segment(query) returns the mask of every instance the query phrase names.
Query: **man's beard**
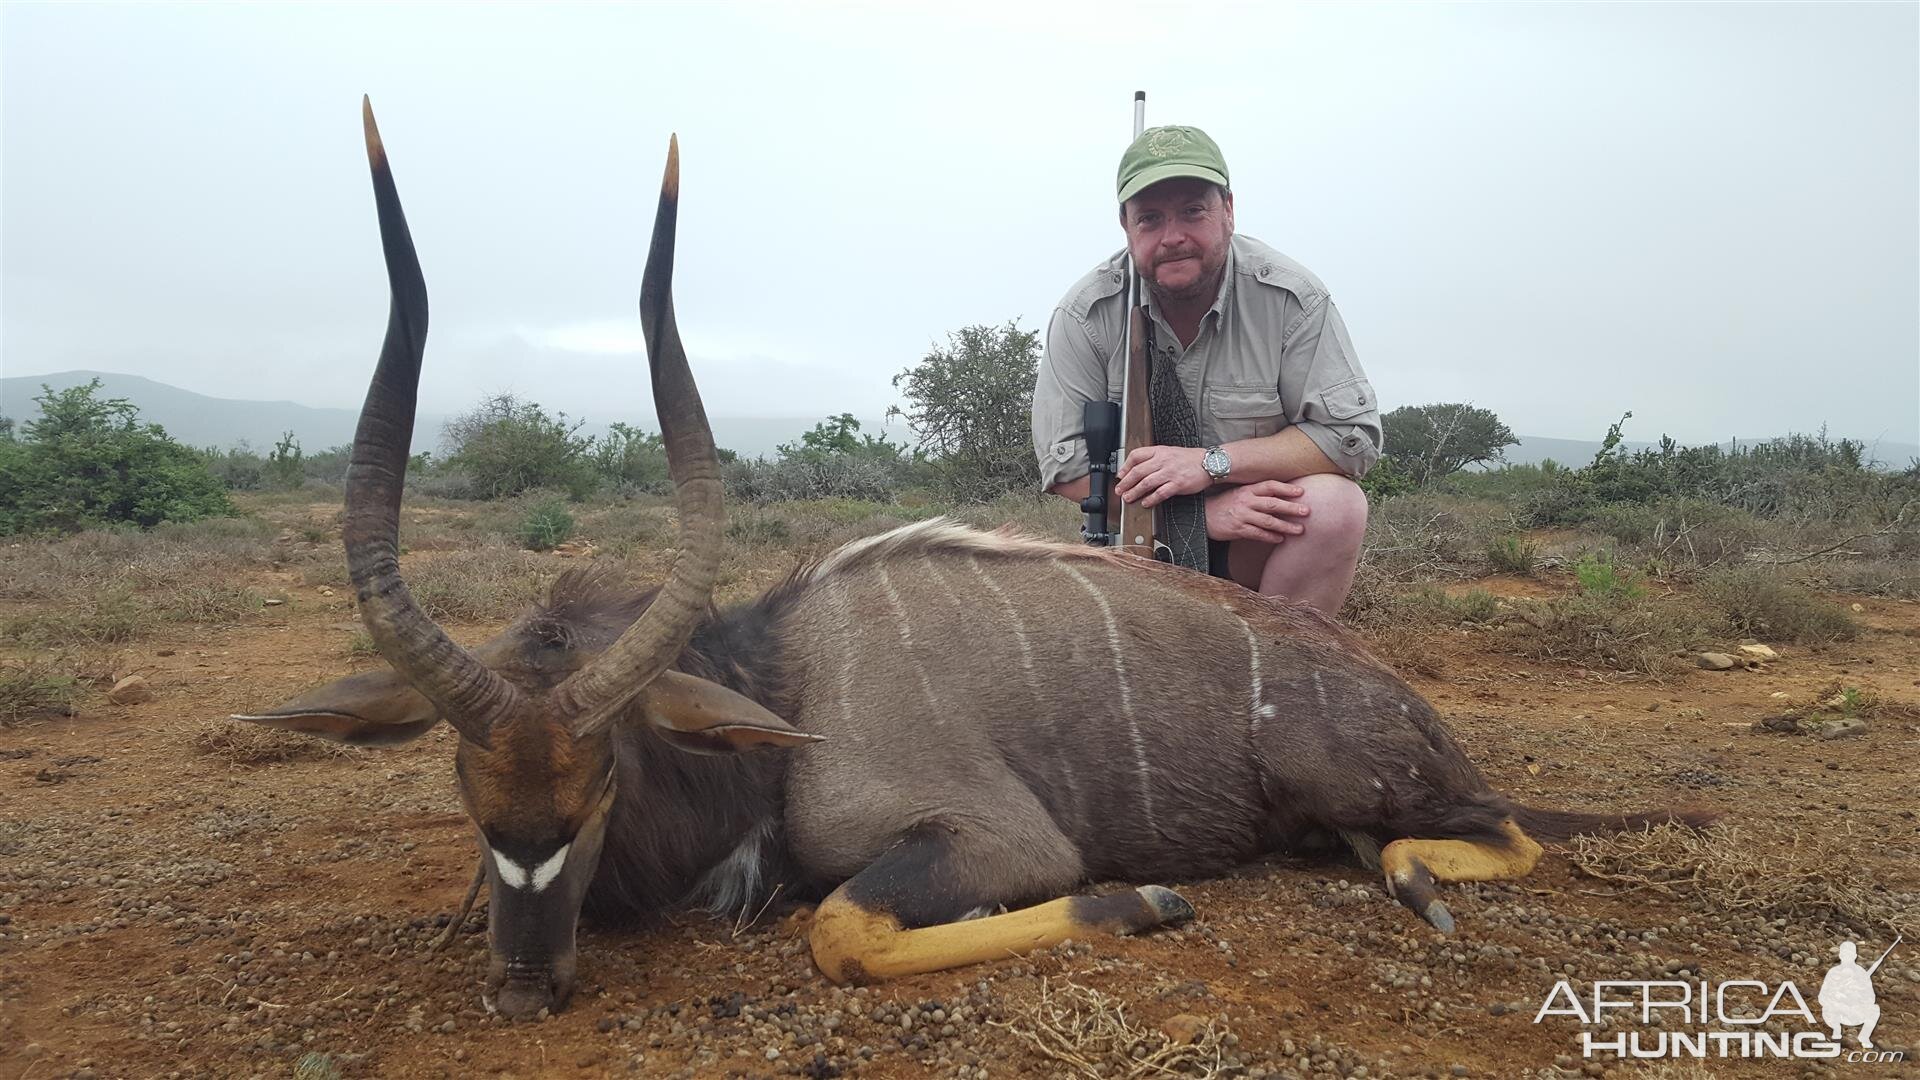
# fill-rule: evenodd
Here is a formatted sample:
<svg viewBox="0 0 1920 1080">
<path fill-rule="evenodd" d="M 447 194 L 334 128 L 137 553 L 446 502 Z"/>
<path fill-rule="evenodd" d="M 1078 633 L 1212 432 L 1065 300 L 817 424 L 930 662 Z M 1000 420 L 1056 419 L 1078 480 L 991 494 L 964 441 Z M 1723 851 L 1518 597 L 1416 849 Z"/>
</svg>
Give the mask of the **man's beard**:
<svg viewBox="0 0 1920 1080">
<path fill-rule="evenodd" d="M 1202 275 L 1190 284 L 1176 289 L 1161 285 L 1155 277 L 1147 277 L 1146 282 L 1153 299 L 1165 304 L 1185 304 L 1201 301 L 1210 303 L 1218 293 L 1224 269 L 1224 263 L 1220 266 L 1204 269 Z"/>
</svg>

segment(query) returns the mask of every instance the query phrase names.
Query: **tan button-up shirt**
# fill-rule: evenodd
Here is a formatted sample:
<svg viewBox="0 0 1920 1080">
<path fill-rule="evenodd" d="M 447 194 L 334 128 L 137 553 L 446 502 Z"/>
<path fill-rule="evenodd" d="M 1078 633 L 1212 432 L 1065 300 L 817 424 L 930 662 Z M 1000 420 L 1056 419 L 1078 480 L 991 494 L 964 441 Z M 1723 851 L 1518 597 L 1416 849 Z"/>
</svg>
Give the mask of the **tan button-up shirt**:
<svg viewBox="0 0 1920 1080">
<path fill-rule="evenodd" d="M 1150 302 L 1156 363 L 1175 363 L 1181 384 L 1196 408 L 1202 446 L 1271 435 L 1295 425 L 1344 473 L 1357 479 L 1375 462 L 1382 449 L 1381 421 L 1374 392 L 1359 365 L 1346 329 L 1323 284 L 1302 266 L 1251 237 L 1233 236 L 1222 286 L 1193 343 L 1185 348 Z M 1089 400 L 1120 401 L 1126 361 L 1122 346 L 1125 312 L 1125 252 L 1121 251 L 1079 280 L 1052 314 L 1034 395 L 1032 424 L 1042 489 L 1089 473 L 1082 407 Z"/>
</svg>

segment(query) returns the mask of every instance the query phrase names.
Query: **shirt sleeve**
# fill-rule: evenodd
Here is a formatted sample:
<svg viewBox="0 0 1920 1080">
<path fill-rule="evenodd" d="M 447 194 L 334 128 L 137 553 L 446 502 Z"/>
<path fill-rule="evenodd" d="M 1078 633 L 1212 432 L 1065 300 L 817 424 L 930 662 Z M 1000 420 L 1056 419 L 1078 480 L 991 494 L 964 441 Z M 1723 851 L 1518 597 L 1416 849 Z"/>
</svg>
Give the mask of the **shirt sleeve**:
<svg viewBox="0 0 1920 1080">
<path fill-rule="evenodd" d="M 1383 448 L 1383 435 L 1377 400 L 1371 386 L 1358 363 L 1346 327 L 1331 299 L 1325 299 L 1307 315 L 1284 348 L 1280 392 L 1287 406 L 1289 422 L 1300 429 L 1343 473 L 1357 480 L 1378 460 Z"/>
<path fill-rule="evenodd" d="M 1091 341 L 1085 326 L 1065 309 L 1056 309 L 1049 323 L 1043 357 L 1038 370 L 1033 398 L 1032 428 L 1042 490 L 1087 475 L 1091 467 L 1084 436 L 1084 403 L 1107 399 L 1106 364 Z"/>
</svg>

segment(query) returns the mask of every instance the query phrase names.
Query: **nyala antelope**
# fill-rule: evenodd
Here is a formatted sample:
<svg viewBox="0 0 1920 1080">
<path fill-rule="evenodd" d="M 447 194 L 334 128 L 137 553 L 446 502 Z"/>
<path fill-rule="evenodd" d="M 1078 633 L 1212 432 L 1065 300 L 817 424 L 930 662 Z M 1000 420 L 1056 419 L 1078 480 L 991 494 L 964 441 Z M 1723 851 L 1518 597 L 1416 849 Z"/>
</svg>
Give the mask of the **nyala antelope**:
<svg viewBox="0 0 1920 1080">
<path fill-rule="evenodd" d="M 360 613 L 391 670 L 349 676 L 247 720 L 357 744 L 391 744 L 417 737 L 444 719 L 457 731 L 457 787 L 477 830 L 489 900 L 490 988 L 496 1008 L 516 1018 L 563 1006 L 575 982 L 578 914 L 622 919 L 687 905 L 754 911 L 768 896 L 822 898 L 810 925 L 811 954 L 829 980 L 859 983 L 985 961 L 1099 933 L 1133 933 L 1190 919 L 1192 907 L 1155 883 L 1106 895 L 1069 895 L 1092 880 L 1160 881 L 1203 878 L 1268 852 L 1346 846 L 1384 873 L 1388 893 L 1444 932 L 1454 924 L 1435 882 L 1516 878 L 1530 871 L 1545 839 L 1673 816 L 1575 814 L 1522 807 L 1489 787 L 1429 704 L 1329 618 L 1203 575 L 1104 550 L 926 522 L 843 546 L 752 602 L 720 613 L 711 607 L 724 520 L 715 446 L 675 323 L 670 293 L 678 195 L 677 141 L 670 146 L 639 302 L 653 390 L 680 511 L 678 555 L 663 585 L 639 595 L 590 570 L 562 574 L 545 602 L 475 649 L 459 646 L 416 606 L 398 572 L 398 520 L 428 314 L 424 281 L 370 107 L 364 124 L 392 298 L 389 326 L 353 446 L 343 538 Z"/>
</svg>

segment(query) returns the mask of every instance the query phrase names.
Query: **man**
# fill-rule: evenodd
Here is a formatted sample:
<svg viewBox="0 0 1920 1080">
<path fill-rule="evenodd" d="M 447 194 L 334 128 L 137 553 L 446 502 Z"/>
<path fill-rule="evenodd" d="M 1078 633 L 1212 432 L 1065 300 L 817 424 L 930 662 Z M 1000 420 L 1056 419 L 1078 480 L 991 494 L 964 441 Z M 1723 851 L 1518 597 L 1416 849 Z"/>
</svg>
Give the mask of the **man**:
<svg viewBox="0 0 1920 1080">
<path fill-rule="evenodd" d="M 1842 1040 L 1842 1026 L 1860 1025 L 1857 1037 L 1860 1047 L 1867 1049 L 1875 1048 L 1871 1036 L 1881 1013 L 1871 979 L 1872 970 L 1861 968 L 1857 961 L 1857 945 L 1851 941 L 1843 941 L 1838 949 L 1839 963 L 1830 968 L 1823 980 L 1817 997 L 1822 1013 L 1822 1020 L 1828 1027 L 1835 1042 Z"/>
<path fill-rule="evenodd" d="M 1377 402 L 1325 287 L 1308 270 L 1258 241 L 1234 233 L 1234 204 L 1226 163 L 1216 143 L 1196 127 L 1146 129 L 1127 150 L 1119 167 L 1117 191 L 1127 247 L 1078 280 L 1052 314 L 1034 396 L 1033 429 L 1043 488 L 1076 501 L 1090 491 L 1082 407 L 1087 400 L 1119 400 L 1127 359 L 1122 348 L 1126 303 L 1125 254 L 1129 251 L 1146 285 L 1154 385 L 1135 389 L 1151 395 L 1156 445 L 1136 450 L 1123 461 L 1115 488 L 1119 498 L 1151 507 L 1165 503 L 1177 561 L 1233 580 L 1250 589 L 1307 602 L 1330 615 L 1338 611 L 1351 585 L 1366 526 L 1366 499 L 1355 482 L 1380 455 L 1382 436 Z"/>
</svg>

